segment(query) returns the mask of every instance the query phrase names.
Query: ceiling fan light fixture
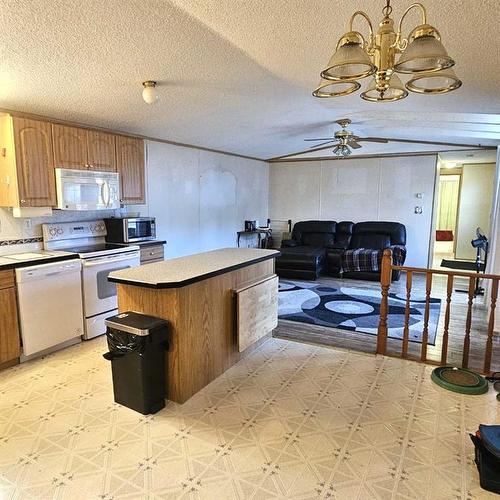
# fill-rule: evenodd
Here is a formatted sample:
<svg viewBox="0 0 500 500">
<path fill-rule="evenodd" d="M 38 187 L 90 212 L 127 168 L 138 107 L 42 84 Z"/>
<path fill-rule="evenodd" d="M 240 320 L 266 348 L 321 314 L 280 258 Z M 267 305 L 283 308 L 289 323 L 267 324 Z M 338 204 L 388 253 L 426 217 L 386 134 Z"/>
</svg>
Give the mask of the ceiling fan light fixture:
<svg viewBox="0 0 500 500">
<path fill-rule="evenodd" d="M 447 69 L 442 71 L 418 74 L 412 77 L 406 84 L 406 88 L 412 92 L 424 94 L 441 94 L 453 91 L 461 87 L 462 83 L 453 70 L 454 69 Z"/>
<path fill-rule="evenodd" d="M 142 96 L 143 100 L 148 104 L 154 104 L 158 99 L 158 95 L 156 90 L 157 82 L 150 80 L 142 82 L 143 87 Z"/>
<path fill-rule="evenodd" d="M 361 97 L 365 100 L 371 102 L 392 102 L 403 99 L 408 96 L 408 92 L 400 78 L 396 74 L 392 74 L 389 78 L 380 79 L 376 78 L 373 79 L 365 91 L 361 93 Z"/>
<path fill-rule="evenodd" d="M 350 94 L 360 89 L 361 85 L 355 81 L 334 81 L 322 79 L 319 84 L 317 88 L 313 91 L 312 96 L 320 98 L 325 98 L 338 97 Z"/>
<path fill-rule="evenodd" d="M 398 61 L 394 66 L 394 70 L 400 73 L 410 74 L 426 72 L 439 71 L 452 67 L 455 63 L 453 59 L 448 54 L 440 39 L 440 36 L 436 29 L 429 25 L 422 25 L 414 29 L 410 37 L 410 41 L 408 46 L 404 51 Z"/>
<path fill-rule="evenodd" d="M 333 154 L 339 157 L 345 157 L 350 156 L 352 152 L 348 145 L 342 144 L 338 144 L 332 151 Z"/>
<path fill-rule="evenodd" d="M 360 39 L 360 35 L 353 32 L 344 35 L 339 42 L 336 50 L 325 69 L 321 73 L 321 77 L 327 80 L 357 80 L 371 75 L 377 70 L 367 53 L 363 48 L 363 43 Z"/>
</svg>

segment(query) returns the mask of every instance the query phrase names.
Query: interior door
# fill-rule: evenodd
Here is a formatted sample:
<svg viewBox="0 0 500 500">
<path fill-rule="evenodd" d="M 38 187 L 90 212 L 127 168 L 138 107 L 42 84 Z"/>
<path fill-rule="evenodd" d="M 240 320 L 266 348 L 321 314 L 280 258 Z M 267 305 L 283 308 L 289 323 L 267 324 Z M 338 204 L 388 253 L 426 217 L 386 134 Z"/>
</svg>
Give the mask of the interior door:
<svg viewBox="0 0 500 500">
<path fill-rule="evenodd" d="M 56 201 L 54 165 L 54 159 L 52 147 L 52 132 L 50 123 L 18 117 L 13 117 L 14 142 L 19 194 L 19 204 L 23 207 L 37 207 L 56 206 Z"/>
<path fill-rule="evenodd" d="M 144 140 L 135 138 L 122 136 L 116 136 L 117 170 L 120 175 L 121 194 L 120 198 L 120 202 L 126 204 L 140 204 L 145 203 L 145 171 Z"/>
<path fill-rule="evenodd" d="M 76 127 L 65 126 L 53 123 L 52 127 L 54 150 L 54 154 L 55 166 L 60 168 L 77 169 L 87 169 L 87 130 Z"/>
<path fill-rule="evenodd" d="M 87 133 L 87 140 L 88 162 L 90 169 L 97 171 L 109 171 L 116 172 L 116 158 L 115 135 L 98 131 L 93 131 L 89 130 Z"/>
</svg>

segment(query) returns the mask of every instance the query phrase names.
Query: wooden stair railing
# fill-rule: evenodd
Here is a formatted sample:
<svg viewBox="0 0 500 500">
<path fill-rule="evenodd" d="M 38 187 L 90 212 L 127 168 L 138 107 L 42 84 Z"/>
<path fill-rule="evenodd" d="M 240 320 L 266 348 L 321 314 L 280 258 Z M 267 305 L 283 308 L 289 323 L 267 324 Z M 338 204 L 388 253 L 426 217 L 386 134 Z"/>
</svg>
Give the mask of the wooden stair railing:
<svg viewBox="0 0 500 500">
<path fill-rule="evenodd" d="M 473 310 L 477 275 L 465 272 L 398 266 L 392 264 L 392 253 L 390 249 L 385 249 L 383 255 L 381 269 L 381 296 L 380 315 L 377 338 L 377 354 L 389 355 L 394 356 L 393 352 L 387 352 L 388 333 L 389 296 L 393 271 L 402 271 L 406 273 L 406 294 L 404 323 L 401 353 L 399 357 L 408 359 L 409 343 L 409 330 L 412 287 L 415 274 L 425 274 L 425 299 L 424 322 L 420 355 L 417 361 L 443 365 L 447 364 L 449 345 L 453 287 L 455 277 L 461 277 L 468 278 L 468 288 L 467 309 L 463 342 L 462 361 L 462 367 L 467 368 L 469 364 L 471 341 L 471 332 L 473 317 Z M 447 276 L 446 291 L 446 304 L 440 361 L 428 360 L 429 326 L 431 295 L 434 275 Z M 494 347 L 495 312 L 497 303 L 500 275 L 481 274 L 481 279 L 491 280 L 489 313 L 484 352 L 484 362 L 482 368 L 483 373 L 490 373 Z"/>
</svg>

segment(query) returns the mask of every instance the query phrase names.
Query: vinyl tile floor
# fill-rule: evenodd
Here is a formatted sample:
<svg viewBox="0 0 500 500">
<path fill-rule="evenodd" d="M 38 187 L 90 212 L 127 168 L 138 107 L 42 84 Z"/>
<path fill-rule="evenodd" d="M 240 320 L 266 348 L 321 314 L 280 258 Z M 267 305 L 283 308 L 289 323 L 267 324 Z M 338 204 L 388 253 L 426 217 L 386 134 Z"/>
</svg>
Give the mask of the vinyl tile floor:
<svg viewBox="0 0 500 500">
<path fill-rule="evenodd" d="M 152 416 L 143 416 L 114 403 L 109 363 L 100 356 L 106 349 L 104 338 L 98 338 L 0 373 L 0 499 L 217 499 L 476 499 L 499 498 L 480 489 L 468 432 L 475 431 L 479 423 L 500 423 L 499 405 L 492 390 L 484 396 L 465 396 L 447 392 L 430 381 L 431 367 L 408 361 L 272 339 L 182 405 L 169 402 L 164 410 Z"/>
</svg>

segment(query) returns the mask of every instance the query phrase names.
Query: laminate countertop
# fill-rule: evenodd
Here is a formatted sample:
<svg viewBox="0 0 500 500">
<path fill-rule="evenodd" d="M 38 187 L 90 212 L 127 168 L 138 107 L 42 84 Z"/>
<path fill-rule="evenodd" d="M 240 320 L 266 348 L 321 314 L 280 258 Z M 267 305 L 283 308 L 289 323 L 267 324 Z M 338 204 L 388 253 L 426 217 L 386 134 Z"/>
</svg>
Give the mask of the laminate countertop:
<svg viewBox="0 0 500 500">
<path fill-rule="evenodd" d="M 13 269 L 21 267 L 51 263 L 79 258 L 78 254 L 64 251 L 27 250 L 16 252 L 9 254 L 0 255 L 0 270 Z"/>
<path fill-rule="evenodd" d="M 164 261 L 121 270 L 110 273 L 108 280 L 112 282 L 150 288 L 178 288 L 266 260 L 275 258 L 281 253 L 276 250 L 271 250 L 248 248 L 225 248 L 183 257 L 170 259 Z"/>
</svg>

